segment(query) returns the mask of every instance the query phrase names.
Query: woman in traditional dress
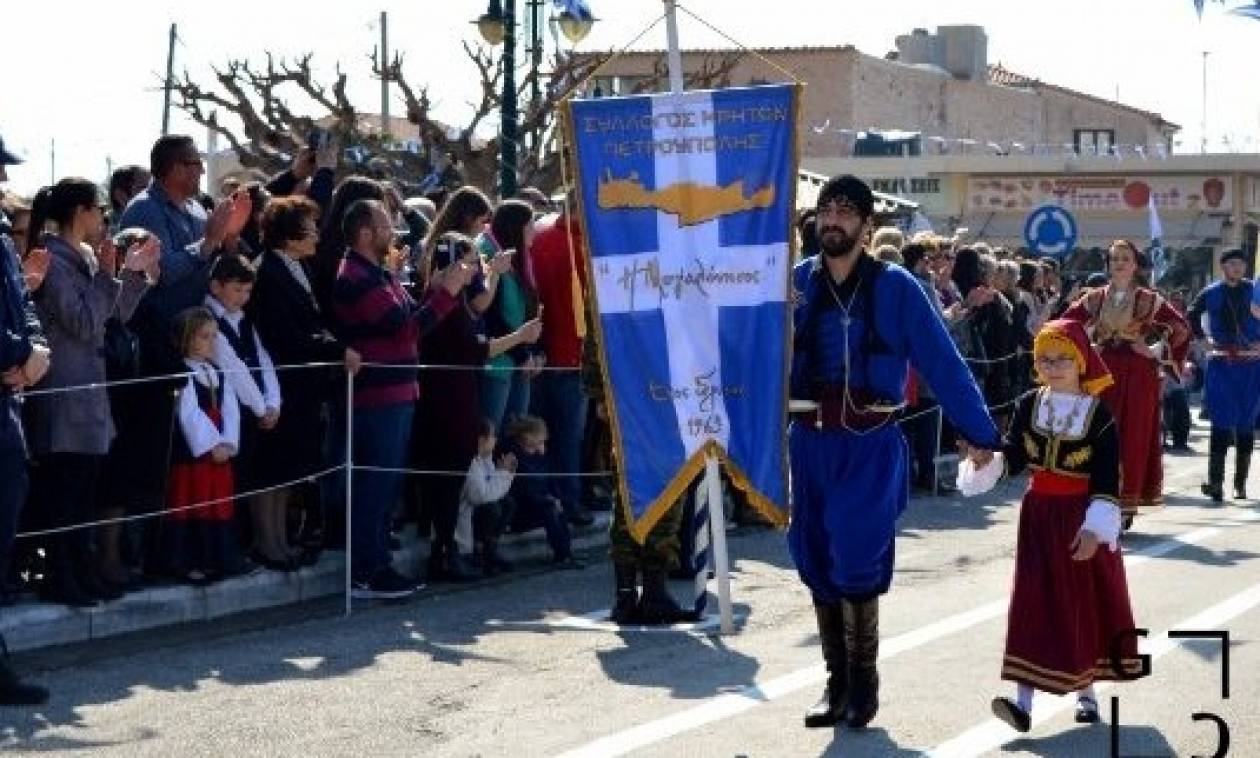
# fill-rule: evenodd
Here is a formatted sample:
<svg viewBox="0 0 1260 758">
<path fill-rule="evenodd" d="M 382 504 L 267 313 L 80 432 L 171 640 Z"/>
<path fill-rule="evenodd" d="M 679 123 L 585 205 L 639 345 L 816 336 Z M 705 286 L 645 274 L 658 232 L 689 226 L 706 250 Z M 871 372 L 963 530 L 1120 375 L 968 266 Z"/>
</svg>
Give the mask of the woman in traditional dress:
<svg viewBox="0 0 1260 758">
<path fill-rule="evenodd" d="M 1132 243 L 1121 239 L 1111 244 L 1108 256 L 1109 284 L 1086 292 L 1061 317 L 1080 322 L 1092 332 L 1092 338 L 1115 382 L 1101 397 L 1116 422 L 1120 443 L 1122 477 L 1121 504 L 1126 529 L 1139 509 L 1162 505 L 1163 462 L 1160 419 L 1161 397 L 1161 365 L 1179 377 L 1189 343 L 1190 329 L 1184 318 L 1155 291 L 1139 285 L 1135 280 L 1142 257 Z"/>
<path fill-rule="evenodd" d="M 1060 695 L 1077 692 L 1076 721 L 1089 724 L 1100 720 L 1093 683 L 1099 680 L 1129 680 L 1142 675 L 1123 561 L 1117 545 L 1120 531 L 1118 440 L 1114 420 L 1097 395 L 1114 381 L 1078 322 L 1057 320 L 1047 323 L 1033 342 L 1036 377 L 1044 387 L 1024 395 L 1018 402 L 1002 452 L 1007 476 L 1031 469 L 1031 481 L 1022 501 L 1002 677 L 1017 684 L 1016 698 L 998 697 L 991 703 L 995 715 L 1021 732 L 1030 730 L 1033 689 Z M 959 489 L 969 495 L 987 491 L 1004 473 L 998 457 L 977 472 L 968 460 L 960 467 Z"/>
</svg>

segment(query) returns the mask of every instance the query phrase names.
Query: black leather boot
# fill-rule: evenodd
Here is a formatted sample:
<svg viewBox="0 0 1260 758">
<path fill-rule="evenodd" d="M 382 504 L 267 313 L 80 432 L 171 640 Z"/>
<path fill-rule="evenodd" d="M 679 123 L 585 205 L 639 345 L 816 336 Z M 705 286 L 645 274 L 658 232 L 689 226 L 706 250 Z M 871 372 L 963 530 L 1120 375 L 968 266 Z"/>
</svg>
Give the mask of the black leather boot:
<svg viewBox="0 0 1260 758">
<path fill-rule="evenodd" d="M 843 603 L 829 604 L 815 604 L 815 609 L 822 652 L 828 673 L 827 683 L 819 700 L 807 710 L 804 721 L 807 728 L 833 727 L 844 721 L 849 680 L 848 661 L 846 647 Z"/>
<path fill-rule="evenodd" d="M 696 612 L 681 609 L 668 592 L 666 582 L 667 575 L 665 569 L 643 569 L 643 589 L 637 609 L 639 623 L 650 625 L 664 625 L 697 621 L 699 616 Z"/>
<path fill-rule="evenodd" d="M 1234 478 L 1234 498 L 1240 500 L 1247 500 L 1246 486 L 1255 439 L 1254 434 L 1241 435 L 1236 436 L 1236 462 Z"/>
<path fill-rule="evenodd" d="M 0 638 L 0 706 L 40 705 L 48 701 L 49 693 L 45 688 L 22 682 L 8 665 L 8 652 L 2 636 Z"/>
<path fill-rule="evenodd" d="M 1214 502 L 1219 503 L 1223 501 L 1223 487 L 1225 458 L 1229 444 L 1230 434 L 1228 430 L 1213 428 L 1210 435 L 1208 474 L 1208 482 L 1201 486 L 1201 491 Z"/>
<path fill-rule="evenodd" d="M 637 566 L 632 563 L 614 563 L 615 593 L 615 603 L 610 613 L 609 620 L 620 625 L 634 624 L 639 622 L 638 610 L 639 600 L 639 592 L 637 584 Z"/>
<path fill-rule="evenodd" d="M 877 596 L 865 601 L 843 601 L 846 646 L 848 655 L 848 700 L 845 712 L 845 723 L 851 728 L 857 729 L 864 728 L 875 716 L 878 710 L 879 677 L 877 667 L 879 640 L 878 607 L 879 600 Z"/>
</svg>

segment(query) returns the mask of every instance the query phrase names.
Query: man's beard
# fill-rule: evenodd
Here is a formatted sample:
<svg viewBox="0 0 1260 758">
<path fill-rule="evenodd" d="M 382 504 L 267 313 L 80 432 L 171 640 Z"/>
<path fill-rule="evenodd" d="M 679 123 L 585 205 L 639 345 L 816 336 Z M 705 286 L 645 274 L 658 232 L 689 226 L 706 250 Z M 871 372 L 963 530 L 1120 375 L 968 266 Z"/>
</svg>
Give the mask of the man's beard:
<svg viewBox="0 0 1260 758">
<path fill-rule="evenodd" d="M 836 259 L 845 257 L 852 253 L 857 246 L 857 238 L 849 236 L 845 230 L 839 227 L 827 227 L 819 232 L 820 249 L 826 257 Z M 835 234 L 834 242 L 829 242 L 828 237 Z"/>
</svg>

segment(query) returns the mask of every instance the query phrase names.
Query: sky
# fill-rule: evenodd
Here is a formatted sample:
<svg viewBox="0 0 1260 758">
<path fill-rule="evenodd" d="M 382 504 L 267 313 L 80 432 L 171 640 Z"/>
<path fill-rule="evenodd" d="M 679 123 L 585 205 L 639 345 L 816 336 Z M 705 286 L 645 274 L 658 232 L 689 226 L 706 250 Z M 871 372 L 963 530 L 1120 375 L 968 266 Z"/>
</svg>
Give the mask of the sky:
<svg viewBox="0 0 1260 758">
<path fill-rule="evenodd" d="M 169 24 L 177 23 L 176 68 L 205 83 L 212 66 L 240 56 L 261 62 L 268 51 L 279 57 L 313 51 L 315 66 L 330 79 L 337 62 L 348 73 L 351 98 L 362 111 L 379 111 L 380 83 L 370 78 L 369 54 L 380 39 L 379 12 L 387 12 L 391 48 L 405 53 L 404 71 L 416 87 L 427 82 L 437 118 L 456 124 L 466 121 L 478 92 L 477 74 L 460 47 L 460 39 L 480 40 L 472 20 L 486 10 L 487 0 L 378 0 L 374 2 L 315 3 L 308 0 L 120 1 L 4 0 L 4 75 L 0 88 L 0 136 L 28 162 L 10 169 L 10 189 L 29 194 L 55 176 L 79 175 L 101 181 L 110 164 L 147 163 L 148 149 L 161 130 L 161 73 L 165 67 Z M 1226 14 L 1224 8 L 1247 2 L 1210 3 L 1200 22 L 1190 0 L 1057 0 L 1042 2 L 999 0 L 881 0 L 877 3 L 835 0 L 684 0 L 682 6 L 746 46 L 852 45 L 877 57 L 894 48 L 894 38 L 915 28 L 967 22 L 984 26 L 989 39 L 989 62 L 1053 83 L 1157 112 L 1182 127 L 1177 151 L 1198 152 L 1202 133 L 1203 51 L 1207 51 L 1208 150 L 1260 152 L 1260 89 L 1255 80 L 1260 22 Z M 621 49 L 662 14 L 661 0 L 587 0 L 598 20 L 590 36 L 576 48 L 582 51 Z M 682 11 L 678 15 L 682 47 L 724 47 L 730 44 Z M 175 110 L 171 131 L 188 133 L 204 144 L 206 132 Z M 645 35 L 635 48 L 664 48 L 664 23 Z M 396 97 L 391 112 L 403 111 Z"/>
</svg>

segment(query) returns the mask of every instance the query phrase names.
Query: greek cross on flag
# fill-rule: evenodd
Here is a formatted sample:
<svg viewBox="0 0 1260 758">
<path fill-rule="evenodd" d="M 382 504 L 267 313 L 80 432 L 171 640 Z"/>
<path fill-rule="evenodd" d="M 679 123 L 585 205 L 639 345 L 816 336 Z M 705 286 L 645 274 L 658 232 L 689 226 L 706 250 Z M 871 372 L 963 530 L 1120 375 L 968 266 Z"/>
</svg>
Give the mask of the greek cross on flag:
<svg viewBox="0 0 1260 758">
<path fill-rule="evenodd" d="M 786 294 L 792 255 L 791 234 L 797 171 L 796 128 L 799 92 L 797 86 L 763 86 L 737 89 L 570 101 L 566 115 L 575 146 L 581 209 L 590 258 L 599 345 L 613 433 L 621 499 L 632 535 L 640 541 L 703 469 L 707 453 L 717 453 L 729 478 L 772 522 L 785 523 L 786 483 L 785 418 L 789 320 Z"/>
</svg>

